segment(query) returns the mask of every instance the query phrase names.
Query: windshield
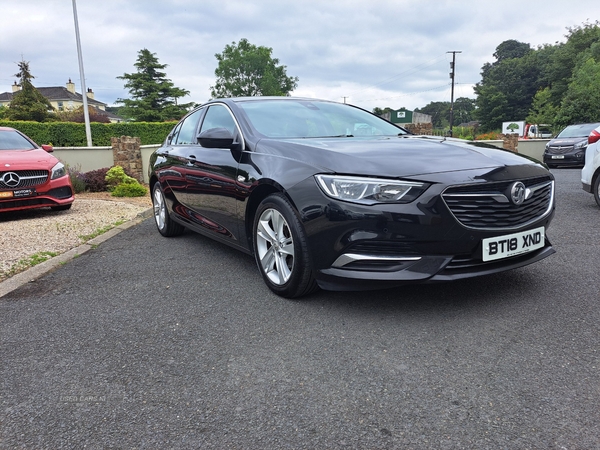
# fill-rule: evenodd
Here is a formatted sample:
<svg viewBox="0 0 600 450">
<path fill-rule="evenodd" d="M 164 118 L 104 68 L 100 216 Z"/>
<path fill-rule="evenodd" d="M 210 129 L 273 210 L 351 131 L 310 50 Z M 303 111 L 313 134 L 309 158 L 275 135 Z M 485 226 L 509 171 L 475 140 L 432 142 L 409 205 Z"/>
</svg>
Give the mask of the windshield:
<svg viewBox="0 0 600 450">
<path fill-rule="evenodd" d="M 574 138 L 583 137 L 587 138 L 594 129 L 600 125 L 600 124 L 596 123 L 591 124 L 584 124 L 572 125 L 567 127 L 558 134 L 557 138 Z"/>
<path fill-rule="evenodd" d="M 0 130 L 0 150 L 10 150 L 33 149 L 37 148 L 28 140 L 19 133 L 13 130 Z"/>
<path fill-rule="evenodd" d="M 322 101 L 300 100 L 275 100 L 246 101 L 238 103 L 255 129 L 260 133 L 271 138 L 351 137 L 356 136 L 395 136 L 407 133 L 404 130 L 378 117 L 358 108 L 349 105 Z"/>
</svg>

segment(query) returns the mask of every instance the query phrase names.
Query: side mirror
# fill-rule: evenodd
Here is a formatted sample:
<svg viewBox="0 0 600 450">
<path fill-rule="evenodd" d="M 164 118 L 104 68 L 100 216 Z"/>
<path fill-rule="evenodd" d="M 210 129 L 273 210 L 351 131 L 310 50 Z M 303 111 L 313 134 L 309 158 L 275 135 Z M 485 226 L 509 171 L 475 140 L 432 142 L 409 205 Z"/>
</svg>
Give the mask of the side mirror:
<svg viewBox="0 0 600 450">
<path fill-rule="evenodd" d="M 224 128 L 214 128 L 201 132 L 197 137 L 198 141 L 202 147 L 211 148 L 226 148 L 231 149 L 234 145 L 234 137 L 232 133 L 228 130 Z"/>
<path fill-rule="evenodd" d="M 41 145 L 42 149 L 49 153 L 53 152 L 53 146 L 49 145 Z"/>
</svg>

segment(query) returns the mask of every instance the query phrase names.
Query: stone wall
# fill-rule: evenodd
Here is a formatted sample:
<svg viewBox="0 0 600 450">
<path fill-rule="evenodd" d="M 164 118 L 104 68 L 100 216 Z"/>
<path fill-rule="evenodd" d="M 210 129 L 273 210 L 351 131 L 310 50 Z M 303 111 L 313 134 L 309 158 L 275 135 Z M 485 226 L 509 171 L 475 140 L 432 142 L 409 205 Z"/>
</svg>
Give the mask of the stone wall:
<svg viewBox="0 0 600 450">
<path fill-rule="evenodd" d="M 113 154 L 114 165 L 121 166 L 128 173 L 135 177 L 138 181 L 142 182 L 144 181 L 143 172 L 143 167 L 141 151 L 141 142 L 139 137 L 120 136 L 120 138 L 116 137 L 111 137 L 111 143 Z"/>
<path fill-rule="evenodd" d="M 518 142 L 519 136 L 516 134 L 500 134 L 499 136 L 503 141 L 503 148 L 509 150 L 513 152 L 518 153 Z"/>
<path fill-rule="evenodd" d="M 432 135 L 433 127 L 432 123 L 419 123 L 417 124 L 398 124 L 410 132 L 417 135 Z"/>
</svg>

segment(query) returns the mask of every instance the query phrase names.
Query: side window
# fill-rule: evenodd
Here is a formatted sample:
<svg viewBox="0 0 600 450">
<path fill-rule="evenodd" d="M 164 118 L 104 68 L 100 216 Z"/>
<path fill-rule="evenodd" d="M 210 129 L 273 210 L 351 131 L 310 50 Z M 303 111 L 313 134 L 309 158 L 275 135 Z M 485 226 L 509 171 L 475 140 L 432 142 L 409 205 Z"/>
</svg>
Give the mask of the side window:
<svg viewBox="0 0 600 450">
<path fill-rule="evenodd" d="M 170 135 L 168 142 L 169 145 L 171 145 L 175 143 L 177 139 L 177 137 L 181 128 L 182 123 L 180 121 L 174 128 Z"/>
<path fill-rule="evenodd" d="M 224 128 L 230 131 L 234 135 L 238 134 L 235 122 L 229 111 L 226 107 L 219 105 L 214 105 L 209 107 L 201 127 L 200 132 L 215 128 Z"/>
<path fill-rule="evenodd" d="M 193 144 L 197 144 L 196 137 L 196 133 L 198 121 L 201 113 L 203 109 L 199 109 L 188 116 L 184 119 L 179 129 L 177 136 L 174 135 L 172 141 L 173 143 L 178 145 Z"/>
</svg>

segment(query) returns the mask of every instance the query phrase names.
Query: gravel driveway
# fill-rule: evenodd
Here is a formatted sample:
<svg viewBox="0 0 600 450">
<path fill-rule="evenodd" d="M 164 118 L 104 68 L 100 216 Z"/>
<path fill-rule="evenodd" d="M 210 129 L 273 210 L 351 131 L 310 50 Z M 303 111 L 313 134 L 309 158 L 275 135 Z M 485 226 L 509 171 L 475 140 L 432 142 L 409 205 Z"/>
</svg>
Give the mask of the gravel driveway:
<svg viewBox="0 0 600 450">
<path fill-rule="evenodd" d="M 87 193 L 76 195 L 76 199 L 71 209 L 66 211 L 53 211 L 47 208 L 0 214 L 0 281 L 31 266 L 27 261 L 35 255 L 54 254 L 61 254 L 83 243 L 95 235 L 111 228 L 116 224 L 131 220 L 151 207 L 150 196 L 134 198 L 114 198 L 108 193 Z"/>
</svg>

